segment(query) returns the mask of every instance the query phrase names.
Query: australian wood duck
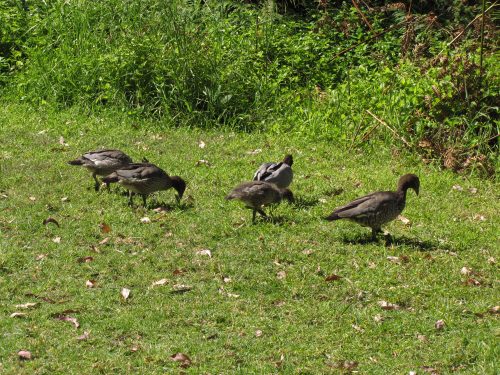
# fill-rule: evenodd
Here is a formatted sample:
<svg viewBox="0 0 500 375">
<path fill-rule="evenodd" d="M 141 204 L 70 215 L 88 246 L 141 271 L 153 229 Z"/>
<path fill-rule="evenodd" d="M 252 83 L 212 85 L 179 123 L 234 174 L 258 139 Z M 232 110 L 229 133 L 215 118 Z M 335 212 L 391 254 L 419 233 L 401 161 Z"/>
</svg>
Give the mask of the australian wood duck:
<svg viewBox="0 0 500 375">
<path fill-rule="evenodd" d="M 291 183 L 293 179 L 293 173 L 292 169 L 293 159 L 292 155 L 286 155 L 282 162 L 276 163 L 263 163 L 255 173 L 253 179 L 255 181 L 261 181 L 270 182 L 276 184 L 280 188 L 287 188 Z"/>
<path fill-rule="evenodd" d="M 174 188 L 177 192 L 176 200 L 179 202 L 182 197 L 186 187 L 186 183 L 180 176 L 170 176 L 160 168 L 153 164 L 149 163 L 131 163 L 115 171 L 102 179 L 106 183 L 113 183 L 118 182 L 129 191 L 129 204 L 132 204 L 134 193 L 141 195 L 143 199 L 144 207 L 146 204 L 146 197 L 153 192 Z"/>
<path fill-rule="evenodd" d="M 242 201 L 249 208 L 253 210 L 252 223 L 255 223 L 256 211 L 264 217 L 267 216 L 262 208 L 268 205 L 280 203 L 282 199 L 285 199 L 292 203 L 294 199 L 292 192 L 288 189 L 282 188 L 278 188 L 275 184 L 262 181 L 252 181 L 243 183 L 234 188 L 226 197 L 227 200 L 237 199 Z"/>
<path fill-rule="evenodd" d="M 97 178 L 97 175 L 106 176 L 118 169 L 125 166 L 130 163 L 132 163 L 132 159 L 122 151 L 118 150 L 106 149 L 107 150 L 91 151 L 86 153 L 74 160 L 68 161 L 68 164 L 73 165 L 82 165 L 90 171 L 95 182 L 95 190 L 98 191 L 100 184 Z"/>
<path fill-rule="evenodd" d="M 326 219 L 330 221 L 342 219 L 347 219 L 372 229 L 372 239 L 376 239 L 376 234 L 381 231 L 381 226 L 395 219 L 402 212 L 405 207 L 406 199 L 406 193 L 409 188 L 413 189 L 418 196 L 420 183 L 418 177 L 413 174 L 406 174 L 399 179 L 397 191 L 384 191 L 372 193 L 357 199 L 344 206 L 338 208 L 330 215 Z"/>
</svg>

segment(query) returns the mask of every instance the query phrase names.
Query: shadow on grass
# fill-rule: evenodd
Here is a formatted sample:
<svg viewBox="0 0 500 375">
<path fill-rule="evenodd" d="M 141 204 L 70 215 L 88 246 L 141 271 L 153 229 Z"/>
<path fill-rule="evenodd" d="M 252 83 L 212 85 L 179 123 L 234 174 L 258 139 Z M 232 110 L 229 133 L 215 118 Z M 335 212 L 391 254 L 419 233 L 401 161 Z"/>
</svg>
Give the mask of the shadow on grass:
<svg viewBox="0 0 500 375">
<path fill-rule="evenodd" d="M 449 246 L 440 243 L 436 241 L 426 240 L 420 240 L 415 238 L 403 237 L 396 237 L 389 235 L 384 236 L 380 235 L 374 240 L 372 239 L 371 235 L 360 235 L 355 237 L 349 237 L 345 236 L 341 238 L 341 241 L 346 244 L 360 244 L 358 245 L 375 244 L 380 243 L 387 247 L 392 246 L 405 246 L 413 248 L 422 251 L 448 250 L 452 250 Z"/>
<path fill-rule="evenodd" d="M 167 203 L 163 201 L 159 201 L 153 200 L 147 204 L 146 208 L 161 212 L 169 212 L 178 210 L 181 211 L 186 211 L 193 208 L 195 203 L 191 202 L 187 202 L 181 201 L 183 202 L 177 203 L 171 202 Z"/>
<path fill-rule="evenodd" d="M 318 204 L 319 203 L 319 199 L 306 197 L 296 197 L 294 202 L 293 205 L 295 208 L 304 209 L 310 208 Z"/>
</svg>

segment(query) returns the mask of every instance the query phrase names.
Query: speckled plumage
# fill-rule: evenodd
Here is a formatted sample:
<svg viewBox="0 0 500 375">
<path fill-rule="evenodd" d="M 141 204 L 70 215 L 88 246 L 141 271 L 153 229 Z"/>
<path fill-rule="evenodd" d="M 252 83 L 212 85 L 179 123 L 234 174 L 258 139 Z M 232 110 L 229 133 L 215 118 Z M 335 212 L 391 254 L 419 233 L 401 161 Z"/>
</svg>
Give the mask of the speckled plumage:
<svg viewBox="0 0 500 375">
<path fill-rule="evenodd" d="M 406 193 L 409 188 L 414 189 L 418 196 L 420 183 L 418 177 L 413 174 L 408 174 L 403 176 L 399 179 L 397 192 L 387 191 L 375 192 L 359 198 L 341 207 L 335 209 L 326 219 L 331 221 L 342 219 L 347 219 L 364 226 L 372 228 L 372 238 L 375 239 L 377 232 L 381 232 L 381 226 L 395 219 L 404 210 L 406 202 Z"/>
<path fill-rule="evenodd" d="M 293 179 L 293 172 L 291 167 L 293 163 L 293 159 L 292 155 L 286 155 L 283 161 L 278 163 L 263 163 L 255 173 L 253 179 L 255 181 L 263 181 L 272 183 L 276 184 L 280 188 L 287 188 L 291 183 Z"/>
<path fill-rule="evenodd" d="M 185 189 L 186 184 L 184 180 L 178 176 L 170 176 L 160 168 L 153 164 L 149 163 L 131 163 L 124 167 L 117 170 L 103 179 L 104 182 L 111 183 L 118 182 L 129 191 L 129 203 L 132 204 L 133 192 L 142 196 L 144 205 L 146 204 L 146 196 L 157 191 L 173 188 L 178 192 L 177 201 L 181 199 Z"/>
<path fill-rule="evenodd" d="M 104 176 L 108 175 L 118 169 L 132 163 L 132 159 L 126 154 L 120 150 L 106 149 L 107 150 L 91 151 L 74 160 L 68 161 L 68 164 L 73 165 L 79 165 L 83 166 L 90 171 L 95 182 L 95 190 L 99 191 L 99 182 L 96 175 Z"/>
<path fill-rule="evenodd" d="M 253 210 L 252 222 L 255 222 L 256 211 L 263 216 L 267 216 L 262 208 L 271 204 L 275 204 L 280 203 L 282 199 L 286 199 L 291 202 L 293 201 L 293 193 L 288 189 L 284 189 L 278 188 L 275 184 L 262 181 L 252 181 L 243 183 L 234 188 L 226 197 L 227 200 L 236 199 L 241 200 L 249 208 Z"/>
</svg>

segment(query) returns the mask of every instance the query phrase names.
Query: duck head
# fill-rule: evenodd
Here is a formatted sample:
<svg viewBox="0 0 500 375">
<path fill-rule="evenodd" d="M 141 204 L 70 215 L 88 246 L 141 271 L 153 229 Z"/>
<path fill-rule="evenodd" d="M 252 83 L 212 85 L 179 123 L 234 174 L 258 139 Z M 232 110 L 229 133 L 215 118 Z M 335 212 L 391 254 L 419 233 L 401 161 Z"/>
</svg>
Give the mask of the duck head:
<svg viewBox="0 0 500 375">
<path fill-rule="evenodd" d="M 292 155 L 288 154 L 284 157 L 283 162 L 283 163 L 288 164 L 286 165 L 292 166 L 293 162 L 293 158 Z"/>
<path fill-rule="evenodd" d="M 172 186 L 177 192 L 178 194 L 177 199 L 179 202 L 184 193 L 186 187 L 186 183 L 181 177 L 177 176 L 171 176 L 170 178 L 172 182 Z"/>
<path fill-rule="evenodd" d="M 415 174 L 405 174 L 399 179 L 398 186 L 398 191 L 402 191 L 402 192 L 406 193 L 407 190 L 411 188 L 415 191 L 418 196 L 419 194 L 419 188 L 420 184 L 419 179 Z"/>
</svg>

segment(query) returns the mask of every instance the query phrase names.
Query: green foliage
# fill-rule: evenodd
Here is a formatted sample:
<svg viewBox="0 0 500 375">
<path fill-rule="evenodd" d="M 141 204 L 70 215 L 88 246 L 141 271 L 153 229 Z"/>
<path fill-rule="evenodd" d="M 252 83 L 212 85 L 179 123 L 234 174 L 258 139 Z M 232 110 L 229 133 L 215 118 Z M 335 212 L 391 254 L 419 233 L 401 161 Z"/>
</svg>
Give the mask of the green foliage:
<svg viewBox="0 0 500 375">
<path fill-rule="evenodd" d="M 92 112 L 111 106 L 137 118 L 146 117 L 163 118 L 174 124 L 207 127 L 227 126 L 242 129 L 271 129 L 278 133 L 296 131 L 309 138 L 322 137 L 348 143 L 361 143 L 374 136 L 391 143 L 406 139 L 414 149 L 423 141 L 432 143 L 431 150 L 420 150 L 431 159 L 440 158 L 450 149 L 457 149 L 463 164 L 472 157 L 494 154 L 498 150 L 496 104 L 498 93 L 497 64 L 492 55 L 496 39 L 493 21 L 487 21 L 485 73 L 479 74 L 478 61 L 477 27 L 461 30 L 479 9 L 474 5 L 443 2 L 413 2 L 411 20 L 404 4 L 369 1 L 370 10 L 363 8 L 370 25 L 366 25 L 351 2 L 271 1 L 256 2 L 220 1 L 157 0 L 88 2 L 55 0 L 51 2 L 32 0 L 24 10 L 19 2 L 7 2 L 2 9 L 2 53 L 0 63 L 0 80 L 8 85 L 2 93 L 35 104 L 47 104 L 61 108 L 78 105 Z M 392 127 L 399 136 L 381 126 L 372 131 L 378 123 L 366 110 L 373 113 Z M 454 46 L 449 44 L 450 35 L 465 30 Z"/>
</svg>

